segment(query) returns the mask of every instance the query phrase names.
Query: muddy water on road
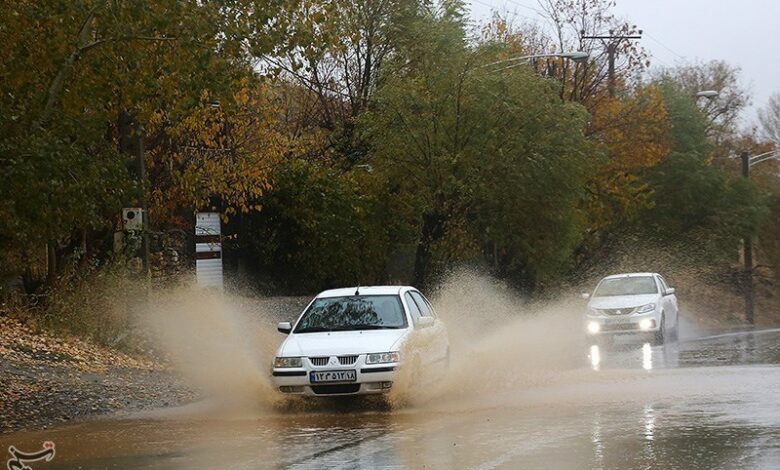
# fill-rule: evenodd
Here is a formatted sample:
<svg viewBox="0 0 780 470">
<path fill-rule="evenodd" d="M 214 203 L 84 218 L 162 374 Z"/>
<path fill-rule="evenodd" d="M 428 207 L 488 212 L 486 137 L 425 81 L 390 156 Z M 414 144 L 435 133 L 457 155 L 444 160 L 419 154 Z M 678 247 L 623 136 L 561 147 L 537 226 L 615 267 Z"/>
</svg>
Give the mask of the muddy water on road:
<svg viewBox="0 0 780 470">
<path fill-rule="evenodd" d="M 581 305 L 575 301 L 532 307 L 490 280 L 458 278 L 444 284 L 435 302 L 450 331 L 453 364 L 447 374 L 420 387 L 392 391 L 389 404 L 372 400 L 329 400 L 280 402 L 267 381 L 267 365 L 280 337 L 267 335 L 277 317 L 258 325 L 227 301 L 203 299 L 191 304 L 174 303 L 152 324 L 181 371 L 213 398 L 194 406 L 137 417 L 91 422 L 41 432 L 1 436 L 0 446 L 34 450 L 47 439 L 57 443 L 57 460 L 34 468 L 154 468 L 177 469 L 220 468 L 646 468 L 780 468 L 780 411 L 775 397 L 780 381 L 780 332 L 728 335 L 655 347 L 645 343 L 621 341 L 607 349 L 588 344 L 581 333 Z M 425 345 L 414 345 L 402 354 L 425 354 Z"/>
<path fill-rule="evenodd" d="M 41 468 L 158 468 L 171 469 L 244 468 L 604 468 L 776 468 L 780 460 L 780 416 L 775 396 L 780 370 L 772 365 L 705 367 L 644 370 L 635 349 L 613 353 L 626 365 L 634 356 L 634 369 L 605 367 L 598 371 L 588 368 L 562 375 L 557 383 L 497 394 L 476 402 L 459 401 L 431 403 L 393 411 L 367 410 L 365 404 L 333 402 L 313 411 L 277 411 L 232 419 L 194 418 L 183 415 L 140 419 L 108 420 L 65 427 L 45 432 L 2 436 L 0 444 L 35 449 L 45 439 L 57 444 L 56 464 L 39 464 Z"/>
</svg>

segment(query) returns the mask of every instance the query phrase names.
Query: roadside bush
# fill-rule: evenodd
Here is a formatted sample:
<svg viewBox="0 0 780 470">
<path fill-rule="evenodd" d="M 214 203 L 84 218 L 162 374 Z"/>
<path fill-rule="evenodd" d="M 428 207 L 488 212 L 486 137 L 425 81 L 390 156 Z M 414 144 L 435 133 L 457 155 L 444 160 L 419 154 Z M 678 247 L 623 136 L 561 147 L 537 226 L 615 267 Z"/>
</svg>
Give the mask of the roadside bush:
<svg viewBox="0 0 780 470">
<path fill-rule="evenodd" d="M 140 344 L 141 339 L 133 335 L 133 318 L 145 305 L 147 282 L 129 270 L 123 259 L 113 259 L 104 263 L 92 262 L 86 267 L 73 265 L 68 268 L 45 293 L 39 304 L 33 308 L 28 309 L 28 317 L 42 328 L 62 332 L 66 332 L 91 339 L 101 344 L 127 350 L 136 349 Z"/>
</svg>

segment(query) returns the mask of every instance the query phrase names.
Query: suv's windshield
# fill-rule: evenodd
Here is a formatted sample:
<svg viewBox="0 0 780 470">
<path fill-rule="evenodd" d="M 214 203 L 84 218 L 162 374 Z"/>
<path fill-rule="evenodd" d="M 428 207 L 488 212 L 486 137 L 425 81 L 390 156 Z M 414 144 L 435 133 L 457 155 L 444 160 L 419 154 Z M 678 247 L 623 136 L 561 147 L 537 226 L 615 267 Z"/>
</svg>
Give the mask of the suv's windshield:
<svg viewBox="0 0 780 470">
<path fill-rule="evenodd" d="M 607 279 L 602 280 L 594 293 L 594 297 L 633 295 L 652 294 L 657 293 L 657 287 L 654 279 L 650 276 L 645 276 L 641 277 L 626 277 Z"/>
<path fill-rule="evenodd" d="M 407 322 L 399 297 L 395 295 L 377 295 L 375 296 L 361 296 L 322 298 L 316 299 L 304 314 L 296 328 L 294 333 L 378 329 L 395 329 L 407 327 Z"/>
</svg>

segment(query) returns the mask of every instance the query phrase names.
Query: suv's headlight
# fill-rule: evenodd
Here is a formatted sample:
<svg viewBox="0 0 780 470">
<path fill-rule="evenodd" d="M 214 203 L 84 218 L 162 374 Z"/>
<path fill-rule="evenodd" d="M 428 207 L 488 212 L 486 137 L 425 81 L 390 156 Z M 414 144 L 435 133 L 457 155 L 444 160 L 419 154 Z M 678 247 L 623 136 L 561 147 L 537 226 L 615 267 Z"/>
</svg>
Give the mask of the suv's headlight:
<svg viewBox="0 0 780 470">
<path fill-rule="evenodd" d="M 376 353 L 368 354 L 366 358 L 366 364 L 374 364 L 391 363 L 395 363 L 400 361 L 400 354 L 397 352 L 387 352 L 385 353 Z"/>
<path fill-rule="evenodd" d="M 274 361 L 274 368 L 297 368 L 302 367 L 302 357 L 276 357 Z"/>
<path fill-rule="evenodd" d="M 635 313 L 646 313 L 654 311 L 656 307 L 656 304 L 652 303 L 638 307 Z"/>
</svg>

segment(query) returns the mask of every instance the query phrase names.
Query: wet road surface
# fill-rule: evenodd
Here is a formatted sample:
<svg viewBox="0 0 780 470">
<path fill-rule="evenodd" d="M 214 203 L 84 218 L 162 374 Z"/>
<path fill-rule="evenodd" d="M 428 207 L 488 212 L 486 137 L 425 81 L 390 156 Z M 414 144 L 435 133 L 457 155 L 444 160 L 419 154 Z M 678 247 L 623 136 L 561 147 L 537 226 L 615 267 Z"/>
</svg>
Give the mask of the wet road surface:
<svg viewBox="0 0 780 470">
<path fill-rule="evenodd" d="M 2 450 L 12 445 L 24 450 L 37 450 L 45 439 L 56 442 L 57 456 L 51 463 L 31 463 L 32 468 L 137 468 L 184 469 L 217 468 L 284 468 L 307 469 L 338 468 L 461 468 L 465 469 L 566 468 L 739 468 L 780 469 L 780 330 L 748 333 L 729 333 L 693 338 L 662 346 L 620 341 L 608 348 L 586 345 L 582 348 L 581 366 L 555 374 L 555 378 L 485 396 L 434 400 L 425 404 L 392 411 L 335 404 L 317 410 L 258 413 L 240 419 L 130 418 L 90 422 L 37 432 L 0 436 Z"/>
</svg>

